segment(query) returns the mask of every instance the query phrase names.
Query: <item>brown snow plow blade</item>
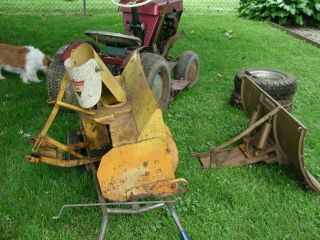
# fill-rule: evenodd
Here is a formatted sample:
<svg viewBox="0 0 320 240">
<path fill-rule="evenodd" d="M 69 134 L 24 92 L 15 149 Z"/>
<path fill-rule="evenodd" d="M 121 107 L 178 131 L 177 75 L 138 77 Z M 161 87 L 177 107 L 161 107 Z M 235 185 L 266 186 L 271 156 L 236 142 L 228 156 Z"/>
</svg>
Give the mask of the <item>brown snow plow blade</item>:
<svg viewBox="0 0 320 240">
<path fill-rule="evenodd" d="M 205 168 L 226 167 L 238 166 L 260 162 L 271 163 L 289 164 L 294 166 L 299 175 L 303 178 L 308 188 L 310 188 L 314 191 L 320 193 L 320 183 L 306 169 L 304 161 L 304 140 L 306 129 L 302 124 L 289 113 L 264 91 L 253 82 L 250 77 L 245 76 L 242 85 L 242 104 L 245 111 L 250 118 L 250 120 L 247 128 L 235 137 L 231 139 L 219 146 L 210 149 L 205 153 L 196 153 Z M 241 145 L 231 149 L 227 147 L 235 143 L 242 139 Z"/>
</svg>

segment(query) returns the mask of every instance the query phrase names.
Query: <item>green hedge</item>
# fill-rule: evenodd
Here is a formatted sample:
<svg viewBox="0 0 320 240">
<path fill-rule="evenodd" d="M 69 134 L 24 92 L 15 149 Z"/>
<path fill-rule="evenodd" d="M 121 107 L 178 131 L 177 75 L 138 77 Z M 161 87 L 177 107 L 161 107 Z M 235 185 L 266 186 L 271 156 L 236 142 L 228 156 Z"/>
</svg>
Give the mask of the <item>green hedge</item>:
<svg viewBox="0 0 320 240">
<path fill-rule="evenodd" d="M 246 17 L 251 19 L 264 20 L 270 20 L 276 22 L 280 24 L 291 24 L 295 23 L 299 25 L 303 25 L 307 22 L 320 23 L 320 0 L 240 0 L 240 4 L 239 11 L 240 16 Z"/>
</svg>

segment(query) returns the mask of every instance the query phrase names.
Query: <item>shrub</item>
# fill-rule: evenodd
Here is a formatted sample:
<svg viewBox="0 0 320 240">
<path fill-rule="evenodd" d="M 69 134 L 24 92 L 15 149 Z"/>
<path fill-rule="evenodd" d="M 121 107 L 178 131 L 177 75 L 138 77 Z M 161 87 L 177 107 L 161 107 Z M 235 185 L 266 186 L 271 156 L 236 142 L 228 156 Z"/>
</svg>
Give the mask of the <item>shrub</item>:
<svg viewBox="0 0 320 240">
<path fill-rule="evenodd" d="M 303 25 L 306 21 L 309 22 L 320 22 L 320 0 L 240 0 L 239 15 L 245 17 L 252 19 L 263 20 L 270 20 L 276 22 L 280 24 L 290 24 L 295 23 L 299 25 Z"/>
</svg>

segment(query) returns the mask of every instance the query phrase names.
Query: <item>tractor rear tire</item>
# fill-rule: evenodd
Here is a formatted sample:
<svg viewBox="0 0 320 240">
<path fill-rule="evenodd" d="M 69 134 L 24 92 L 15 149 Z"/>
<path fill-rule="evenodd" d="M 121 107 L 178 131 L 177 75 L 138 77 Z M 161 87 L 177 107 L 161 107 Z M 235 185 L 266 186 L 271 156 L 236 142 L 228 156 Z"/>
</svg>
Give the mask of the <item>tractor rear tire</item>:
<svg viewBox="0 0 320 240">
<path fill-rule="evenodd" d="M 230 103 L 231 105 L 240 109 L 242 109 L 241 95 L 235 91 L 233 91 L 230 98 Z M 288 98 L 290 99 L 280 100 L 276 100 L 279 104 L 283 106 L 288 112 L 291 112 L 293 107 L 293 102 L 292 98 Z"/>
<path fill-rule="evenodd" d="M 66 73 L 65 68 L 63 63 L 60 59 L 64 51 L 67 47 L 67 45 L 58 49 L 54 56 L 53 55 L 52 61 L 49 66 L 48 69 L 46 83 L 48 95 L 48 101 L 56 100 L 60 87 L 62 81 L 64 77 L 65 71 Z M 74 91 L 70 82 L 69 82 L 65 91 L 65 93 L 63 97 L 63 102 L 78 106 L 78 102 L 75 95 Z"/>
<path fill-rule="evenodd" d="M 244 75 L 252 75 L 252 78 L 254 81 L 256 83 L 272 97 L 276 100 L 286 100 L 293 97 L 296 92 L 297 86 L 297 81 L 294 77 L 287 73 L 271 69 L 257 68 L 259 69 L 246 69 L 241 71 L 237 73 L 234 80 L 235 90 L 237 93 L 241 94 L 242 79 Z"/>
<path fill-rule="evenodd" d="M 163 112 L 167 110 L 170 98 L 171 84 L 171 80 L 170 69 L 166 61 L 162 56 L 152 53 L 141 53 L 141 62 L 142 66 L 150 87 L 155 94 L 158 103 Z"/>
<path fill-rule="evenodd" d="M 176 66 L 174 76 L 176 80 L 183 80 L 190 81 L 188 88 L 190 88 L 194 86 L 198 80 L 200 68 L 200 63 L 198 55 L 195 52 L 191 51 L 185 51 L 180 57 Z"/>
</svg>

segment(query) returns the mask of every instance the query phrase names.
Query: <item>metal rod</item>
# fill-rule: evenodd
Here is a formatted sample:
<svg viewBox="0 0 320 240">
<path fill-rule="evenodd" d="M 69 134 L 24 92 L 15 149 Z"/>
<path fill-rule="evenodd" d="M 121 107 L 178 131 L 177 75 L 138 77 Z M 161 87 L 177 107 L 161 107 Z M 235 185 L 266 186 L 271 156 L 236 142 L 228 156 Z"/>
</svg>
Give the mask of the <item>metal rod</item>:
<svg viewBox="0 0 320 240">
<path fill-rule="evenodd" d="M 79 204 L 68 204 L 64 205 L 61 207 L 59 212 L 58 215 L 52 217 L 52 219 L 58 219 L 61 217 L 62 213 L 65 208 L 69 208 L 88 207 L 92 207 L 111 206 L 127 206 L 135 204 L 146 204 L 144 205 L 151 204 L 155 204 L 170 203 L 174 203 L 181 200 L 180 198 L 174 200 L 160 201 L 150 201 L 132 202 L 126 202 L 108 203 L 97 203 Z"/>
<path fill-rule="evenodd" d="M 247 135 L 251 132 L 256 128 L 276 114 L 278 113 L 278 112 L 281 108 L 282 107 L 278 106 L 277 107 L 263 117 L 247 128 L 235 137 L 220 145 L 216 147 L 209 149 L 209 152 L 214 152 L 218 150 L 222 149 L 235 142 L 239 140 Z"/>
<path fill-rule="evenodd" d="M 83 0 L 83 15 L 86 16 L 87 14 L 87 7 L 86 0 Z"/>
<path fill-rule="evenodd" d="M 189 238 L 184 228 L 183 227 L 179 218 L 172 203 L 167 203 L 167 206 L 171 215 L 174 220 L 175 223 L 179 230 L 180 235 L 180 239 L 185 240 L 189 240 Z"/>
<path fill-rule="evenodd" d="M 248 127 L 255 123 L 258 119 L 260 114 L 260 106 L 262 105 L 258 105 L 257 109 L 253 112 L 250 118 L 248 125 Z"/>
<path fill-rule="evenodd" d="M 108 215 L 103 215 L 102 218 L 100 229 L 100 231 L 98 239 L 100 240 L 104 240 L 105 238 L 105 236 L 107 228 L 108 220 Z"/>
<path fill-rule="evenodd" d="M 100 229 L 99 238 L 97 239 L 102 240 L 106 237 L 105 236 L 107 228 L 108 220 L 109 216 L 108 215 L 108 210 L 106 206 L 105 205 L 101 205 L 103 206 L 100 206 L 102 214 L 102 219 Z M 93 162 L 90 166 L 94 179 L 96 189 L 98 197 L 99 202 L 104 204 L 106 203 L 104 198 L 102 196 L 100 187 L 98 183 L 97 175 L 97 171 L 94 163 Z"/>
<path fill-rule="evenodd" d="M 272 124 L 270 120 L 269 122 L 266 122 L 263 127 L 260 134 L 259 139 L 257 146 L 257 148 L 261 150 L 262 149 L 264 149 L 266 145 L 272 128 Z"/>
<path fill-rule="evenodd" d="M 159 204 L 149 205 L 151 206 L 140 207 L 136 209 L 124 209 L 108 208 L 108 213 L 117 214 L 129 214 L 127 215 L 133 214 L 137 214 L 142 213 L 158 208 L 162 207 L 166 205 L 166 203 L 157 203 Z"/>
<path fill-rule="evenodd" d="M 157 201 L 129 202 L 106 203 L 101 193 L 100 187 L 98 183 L 96 165 L 93 162 L 89 165 L 93 174 L 98 197 L 100 203 L 82 204 L 71 204 L 63 205 L 59 211 L 58 215 L 51 217 L 54 219 L 58 219 L 61 217 L 62 213 L 65 208 L 86 207 L 95 207 L 100 206 L 102 214 L 102 218 L 100 227 L 100 231 L 98 239 L 100 240 L 104 240 L 106 234 L 109 217 L 109 213 L 112 214 L 137 214 L 146 212 L 167 205 L 172 216 L 179 230 L 180 234 L 180 238 L 183 240 L 189 240 L 189 239 L 177 215 L 173 206 L 173 202 L 181 201 L 180 197 L 174 200 Z M 131 209 L 109 208 L 106 206 L 114 206 L 116 205 L 129 206 L 129 205 L 134 207 Z M 138 207 L 142 204 L 147 205 L 143 207 Z"/>
</svg>

